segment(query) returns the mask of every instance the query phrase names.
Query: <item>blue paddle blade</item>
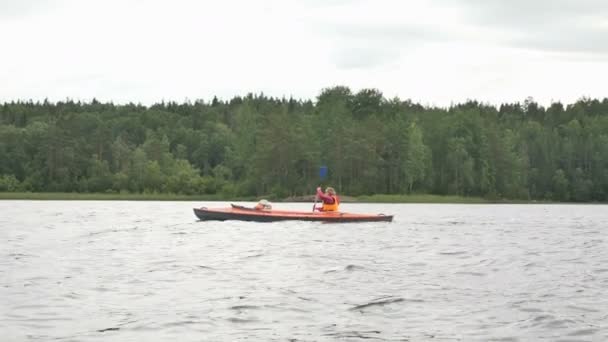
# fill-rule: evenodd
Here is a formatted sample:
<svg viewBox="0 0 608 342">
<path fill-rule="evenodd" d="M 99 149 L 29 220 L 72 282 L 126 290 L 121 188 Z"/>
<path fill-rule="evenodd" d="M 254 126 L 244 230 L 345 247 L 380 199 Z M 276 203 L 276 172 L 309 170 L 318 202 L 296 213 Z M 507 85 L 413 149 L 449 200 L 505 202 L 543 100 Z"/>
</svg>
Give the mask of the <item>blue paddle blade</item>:
<svg viewBox="0 0 608 342">
<path fill-rule="evenodd" d="M 326 178 L 327 176 L 328 170 L 327 166 L 321 166 L 319 170 L 319 176 L 322 180 Z"/>
</svg>

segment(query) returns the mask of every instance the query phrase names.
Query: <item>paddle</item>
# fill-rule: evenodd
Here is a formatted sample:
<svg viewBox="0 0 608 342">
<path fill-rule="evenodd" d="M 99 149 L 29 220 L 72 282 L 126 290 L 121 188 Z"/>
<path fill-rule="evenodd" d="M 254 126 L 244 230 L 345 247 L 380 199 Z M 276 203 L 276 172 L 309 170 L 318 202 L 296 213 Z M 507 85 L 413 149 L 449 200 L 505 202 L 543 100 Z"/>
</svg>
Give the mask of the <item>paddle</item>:
<svg viewBox="0 0 608 342">
<path fill-rule="evenodd" d="M 325 179 L 327 177 L 327 173 L 328 169 L 327 166 L 321 166 L 319 169 L 319 177 L 321 181 Z M 312 211 L 314 212 L 315 211 L 318 198 L 316 194 L 315 193 L 315 198 Z"/>
</svg>

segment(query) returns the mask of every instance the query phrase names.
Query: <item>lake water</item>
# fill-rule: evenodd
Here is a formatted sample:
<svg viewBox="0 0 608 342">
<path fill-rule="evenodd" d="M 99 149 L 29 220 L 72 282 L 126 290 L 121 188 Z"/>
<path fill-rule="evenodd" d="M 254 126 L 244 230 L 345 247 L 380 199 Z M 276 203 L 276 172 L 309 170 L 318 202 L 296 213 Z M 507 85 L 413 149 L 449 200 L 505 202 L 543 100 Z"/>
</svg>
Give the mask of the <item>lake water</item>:
<svg viewBox="0 0 608 342">
<path fill-rule="evenodd" d="M 191 208 L 200 206 L 221 207 L 226 203 L 83 201 L 0 201 L 0 341 L 358 341 L 608 341 L 608 207 L 599 205 L 510 205 L 342 204 L 343 211 L 394 214 L 394 223 L 327 224 L 308 222 L 265 223 L 225 222 L 197 222 Z M 275 208 L 311 210 L 312 204 L 274 204 Z"/>
</svg>

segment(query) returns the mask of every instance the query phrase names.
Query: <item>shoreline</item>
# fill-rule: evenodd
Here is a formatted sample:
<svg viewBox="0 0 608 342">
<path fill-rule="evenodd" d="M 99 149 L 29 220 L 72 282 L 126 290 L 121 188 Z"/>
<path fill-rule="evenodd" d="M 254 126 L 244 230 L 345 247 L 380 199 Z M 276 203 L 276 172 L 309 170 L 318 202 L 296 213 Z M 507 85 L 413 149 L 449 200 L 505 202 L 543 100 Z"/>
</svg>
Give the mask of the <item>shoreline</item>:
<svg viewBox="0 0 608 342">
<path fill-rule="evenodd" d="M 159 194 L 107 193 L 42 193 L 20 192 L 0 192 L 0 200 L 50 200 L 67 201 L 71 200 L 78 201 L 151 201 L 216 201 L 220 202 L 241 201 L 255 202 L 264 197 L 230 197 L 219 195 L 193 195 Z M 341 196 L 343 203 L 390 203 L 459 204 L 574 204 L 570 202 L 562 202 L 531 200 L 516 200 L 498 199 L 492 200 L 479 197 L 467 197 L 447 195 L 416 194 L 410 195 L 390 195 L 378 194 L 376 195 L 352 196 Z M 270 199 L 274 203 L 292 202 L 314 202 L 313 195 L 284 198 L 286 199 Z M 579 204 L 605 204 L 596 202 L 576 203 Z"/>
</svg>

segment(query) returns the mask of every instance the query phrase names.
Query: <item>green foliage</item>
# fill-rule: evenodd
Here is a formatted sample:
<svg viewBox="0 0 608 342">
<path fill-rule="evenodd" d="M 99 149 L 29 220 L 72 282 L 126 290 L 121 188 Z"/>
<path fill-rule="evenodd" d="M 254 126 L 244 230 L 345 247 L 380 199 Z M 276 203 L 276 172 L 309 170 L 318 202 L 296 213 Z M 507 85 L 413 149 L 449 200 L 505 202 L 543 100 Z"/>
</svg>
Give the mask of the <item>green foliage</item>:
<svg viewBox="0 0 608 342">
<path fill-rule="evenodd" d="M 405 178 L 406 180 L 408 193 L 412 193 L 414 184 L 422 182 L 427 174 L 427 173 L 430 168 L 430 157 L 431 153 L 429 148 L 423 143 L 423 134 L 420 128 L 413 122 L 408 129 L 407 134 L 408 137 L 404 169 L 406 171 Z"/>
<path fill-rule="evenodd" d="M 0 175 L 0 192 L 13 192 L 20 191 L 21 189 L 21 185 L 20 183 L 14 175 Z"/>
<path fill-rule="evenodd" d="M 113 176 L 108 165 L 108 161 L 104 160 L 100 160 L 97 155 L 94 155 L 88 173 L 89 177 L 84 179 L 87 181 L 87 186 L 85 191 L 96 192 L 104 192 L 112 188 Z"/>
<path fill-rule="evenodd" d="M 357 202 L 380 203 L 453 203 L 474 204 L 491 203 L 489 200 L 478 197 L 466 197 L 453 195 L 447 196 L 442 196 L 427 194 L 396 195 L 389 195 L 383 194 L 381 195 L 361 196 L 357 197 Z"/>
<path fill-rule="evenodd" d="M 569 183 L 566 177 L 565 172 L 561 169 L 557 169 L 552 178 L 553 185 L 554 199 L 560 201 L 565 201 L 569 199 Z"/>
<path fill-rule="evenodd" d="M 315 102 L 273 98 L 251 94 L 226 101 L 216 98 L 210 103 L 161 103 L 148 107 L 130 104 L 120 105 L 66 101 L 54 103 L 14 102 L 2 104 L 0 108 L 0 191 L 123 193 L 158 195 L 280 198 L 310 194 L 317 185 L 334 186 L 340 194 L 356 196 L 383 193 L 390 199 L 409 200 L 422 194 L 460 196 L 498 200 L 607 201 L 608 194 L 608 100 L 582 99 L 568 106 L 556 102 L 545 108 L 528 97 L 523 103 L 503 104 L 498 108 L 471 101 L 446 108 L 426 107 L 396 98 L 388 100 L 377 89 L 363 89 L 353 93 L 348 87 L 338 86 L 322 90 Z M 328 178 L 321 180 L 318 173 L 321 164 L 329 168 Z"/>
</svg>

